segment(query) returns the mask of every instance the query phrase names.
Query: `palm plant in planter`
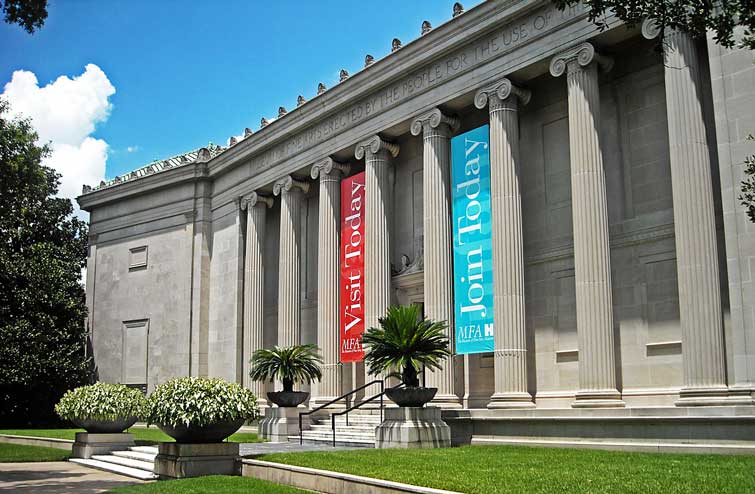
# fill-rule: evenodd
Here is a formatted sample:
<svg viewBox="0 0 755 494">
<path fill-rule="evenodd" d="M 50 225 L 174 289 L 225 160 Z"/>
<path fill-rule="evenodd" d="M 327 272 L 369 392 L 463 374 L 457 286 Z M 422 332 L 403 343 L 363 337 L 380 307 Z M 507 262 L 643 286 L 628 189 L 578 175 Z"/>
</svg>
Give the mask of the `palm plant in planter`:
<svg viewBox="0 0 755 494">
<path fill-rule="evenodd" d="M 450 355 L 448 338 L 445 333 L 447 326 L 445 322 L 434 321 L 420 318 L 420 308 L 416 305 L 410 306 L 393 306 L 389 308 L 385 317 L 379 319 L 379 328 L 369 328 L 363 335 L 362 342 L 366 352 L 364 359 L 370 373 L 375 374 L 392 371 L 390 375 L 399 377 L 405 387 L 396 387 L 386 390 L 386 395 L 398 405 L 406 407 L 421 407 L 435 396 L 437 389 L 420 387 L 419 374 L 423 366 L 431 370 L 440 369 L 442 362 Z"/>
<path fill-rule="evenodd" d="M 293 386 L 295 382 L 310 384 L 311 382 L 322 378 L 321 367 L 323 361 L 319 354 L 317 345 L 308 344 L 306 345 L 295 345 L 287 347 L 280 347 L 276 346 L 271 349 L 261 349 L 256 351 L 251 358 L 250 378 L 256 381 L 268 381 L 273 382 L 277 379 L 282 382 L 283 390 L 281 391 L 267 393 L 268 399 L 280 407 L 295 407 L 304 402 L 310 394 L 302 391 L 294 391 Z"/>
</svg>

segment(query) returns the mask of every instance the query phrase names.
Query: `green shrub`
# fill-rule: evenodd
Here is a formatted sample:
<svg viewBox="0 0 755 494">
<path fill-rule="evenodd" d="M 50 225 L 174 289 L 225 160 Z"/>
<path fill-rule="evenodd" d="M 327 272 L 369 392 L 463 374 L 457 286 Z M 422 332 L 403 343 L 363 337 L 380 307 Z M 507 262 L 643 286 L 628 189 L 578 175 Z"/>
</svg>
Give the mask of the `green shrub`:
<svg viewBox="0 0 755 494">
<path fill-rule="evenodd" d="M 192 377 L 184 377 L 170 380 L 157 387 L 148 399 L 148 421 L 152 424 L 168 425 L 174 427 L 179 425 L 199 427 L 214 423 L 235 421 L 239 419 L 252 420 L 258 418 L 257 398 L 252 392 L 236 383 L 232 383 L 219 379 Z"/>
<path fill-rule="evenodd" d="M 90 420 L 113 421 L 135 417 L 140 418 L 144 417 L 146 410 L 146 399 L 141 391 L 119 384 L 99 382 L 95 384 L 76 388 L 65 393 L 54 409 L 63 420 Z"/>
</svg>

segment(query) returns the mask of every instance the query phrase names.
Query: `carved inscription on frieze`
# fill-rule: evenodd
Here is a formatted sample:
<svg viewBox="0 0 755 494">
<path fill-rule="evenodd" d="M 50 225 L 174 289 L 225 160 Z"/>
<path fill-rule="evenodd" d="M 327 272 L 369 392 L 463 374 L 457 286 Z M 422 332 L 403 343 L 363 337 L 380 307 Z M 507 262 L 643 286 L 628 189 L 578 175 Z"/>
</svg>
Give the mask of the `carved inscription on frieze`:
<svg viewBox="0 0 755 494">
<path fill-rule="evenodd" d="M 584 9 L 581 4 L 561 12 L 551 5 L 543 7 L 527 17 L 514 21 L 475 43 L 465 46 L 452 54 L 403 78 L 394 84 L 365 98 L 346 109 L 320 122 L 251 159 L 251 173 L 256 174 L 267 169 L 273 165 L 327 139 L 376 114 L 389 109 L 415 94 L 446 81 L 474 67 L 530 41 L 544 33 L 568 22 L 584 13 Z"/>
</svg>

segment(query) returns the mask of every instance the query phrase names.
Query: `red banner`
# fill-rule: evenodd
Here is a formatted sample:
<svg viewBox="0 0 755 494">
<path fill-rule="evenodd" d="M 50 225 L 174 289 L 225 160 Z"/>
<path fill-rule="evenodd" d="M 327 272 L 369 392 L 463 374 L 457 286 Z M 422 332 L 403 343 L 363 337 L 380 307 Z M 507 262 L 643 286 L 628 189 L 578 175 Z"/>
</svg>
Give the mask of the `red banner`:
<svg viewBox="0 0 755 494">
<path fill-rule="evenodd" d="M 340 352 L 341 362 L 355 362 L 362 361 L 364 356 L 361 340 L 364 329 L 363 281 L 364 277 L 364 212 L 365 190 L 365 173 L 363 172 L 341 180 L 341 285 Z"/>
</svg>

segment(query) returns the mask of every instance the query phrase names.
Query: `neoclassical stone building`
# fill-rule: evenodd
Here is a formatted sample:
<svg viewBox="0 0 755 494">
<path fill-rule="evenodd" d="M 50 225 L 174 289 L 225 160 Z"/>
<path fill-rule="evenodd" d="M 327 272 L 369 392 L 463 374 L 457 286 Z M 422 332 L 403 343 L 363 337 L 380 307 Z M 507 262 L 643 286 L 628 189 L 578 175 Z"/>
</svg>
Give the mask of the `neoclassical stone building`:
<svg viewBox="0 0 755 494">
<path fill-rule="evenodd" d="M 737 200 L 744 156 L 753 152 L 744 139 L 755 129 L 755 72 L 752 53 L 667 31 L 662 44 L 652 23 L 629 27 L 609 17 L 609 28 L 599 32 L 580 7 L 561 12 L 546 1 L 489 1 L 465 12 L 458 4 L 451 19 L 433 29 L 425 22 L 418 39 L 403 45 L 395 39 L 390 53 L 379 59 L 367 55 L 364 68 L 351 76 L 342 70 L 340 83 L 286 110 L 223 147 L 211 146 L 152 164 L 84 191 L 78 203 L 92 215 L 87 279 L 88 324 L 100 379 L 149 387 L 179 375 L 214 376 L 245 383 L 264 397 L 263 388 L 247 379 L 249 354 L 259 347 L 317 342 L 325 358 L 324 380 L 312 389 L 312 404 L 325 402 L 366 381 L 362 364 L 339 362 L 341 236 L 341 180 L 364 172 L 364 276 L 361 291 L 366 328 L 374 325 L 390 304 L 420 303 L 429 318 L 451 321 L 449 336 L 454 340 L 453 220 L 450 178 L 452 136 L 489 125 L 490 201 L 494 311 L 494 351 L 455 356 L 442 371 L 426 375 L 427 384 L 439 387 L 437 402 L 464 417 L 516 416 L 524 408 L 579 411 L 585 408 L 692 410 L 693 405 L 724 405 L 751 419 L 755 379 L 755 230 Z"/>
</svg>

